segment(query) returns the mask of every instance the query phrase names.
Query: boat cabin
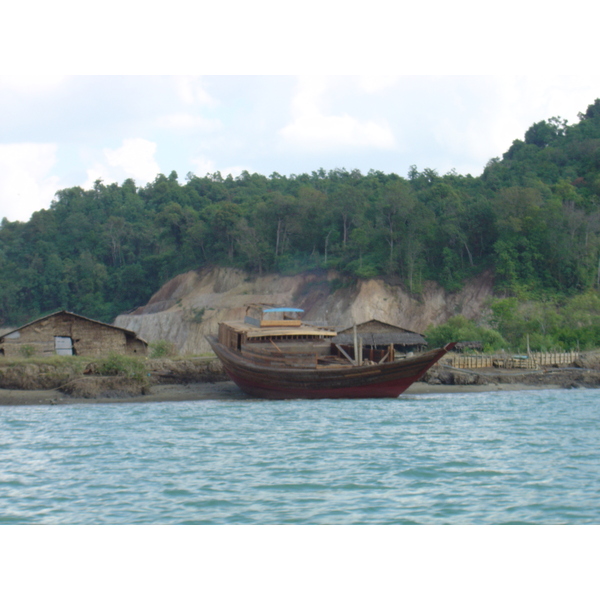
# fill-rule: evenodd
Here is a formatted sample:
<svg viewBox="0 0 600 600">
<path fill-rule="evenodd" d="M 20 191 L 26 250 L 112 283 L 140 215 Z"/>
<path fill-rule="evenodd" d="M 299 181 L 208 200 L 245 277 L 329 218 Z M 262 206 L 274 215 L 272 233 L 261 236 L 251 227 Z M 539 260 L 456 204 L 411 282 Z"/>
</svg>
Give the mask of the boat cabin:
<svg viewBox="0 0 600 600">
<path fill-rule="evenodd" d="M 335 337 L 336 333 L 332 328 L 304 324 L 299 317 L 304 311 L 298 308 L 280 307 L 280 308 L 262 305 L 250 305 L 247 309 L 245 318 L 243 322 L 237 321 L 223 322 L 219 324 L 219 342 L 230 349 L 240 351 L 247 346 L 257 350 L 264 349 L 272 350 L 277 348 L 284 347 L 286 353 L 293 352 L 303 353 L 312 352 L 329 353 L 330 349 L 329 339 Z"/>
<path fill-rule="evenodd" d="M 298 317 L 299 314 L 304 312 L 302 309 L 282 307 L 281 308 L 271 307 L 264 307 L 261 305 L 249 305 L 246 311 L 246 315 L 243 322 L 260 328 L 265 327 L 300 327 L 303 323 Z"/>
<path fill-rule="evenodd" d="M 254 362 L 269 365 L 279 364 L 301 368 L 313 366 L 331 355 L 331 344 L 330 339 L 336 336 L 336 332 L 331 328 L 306 324 L 300 319 L 303 309 L 284 307 L 275 307 L 263 305 L 249 305 L 243 321 L 220 322 L 218 341 L 227 348 Z"/>
</svg>

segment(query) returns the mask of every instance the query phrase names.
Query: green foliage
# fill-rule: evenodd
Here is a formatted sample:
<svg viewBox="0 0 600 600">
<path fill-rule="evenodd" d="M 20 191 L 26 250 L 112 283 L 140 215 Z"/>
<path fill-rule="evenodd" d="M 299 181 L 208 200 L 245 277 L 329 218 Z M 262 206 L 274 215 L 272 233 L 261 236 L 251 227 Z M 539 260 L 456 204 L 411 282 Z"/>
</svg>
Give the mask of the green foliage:
<svg viewBox="0 0 600 600">
<path fill-rule="evenodd" d="M 515 351 L 525 352 L 529 340 L 529 348 L 533 351 L 572 350 L 587 350 L 600 347 L 600 294 L 591 291 L 564 301 L 544 299 L 524 301 L 514 297 L 494 301 L 491 305 L 492 316 L 491 323 L 507 341 L 509 346 Z"/>
<path fill-rule="evenodd" d="M 173 356 L 175 355 L 175 348 L 173 343 L 166 340 L 158 340 L 149 344 L 149 358 L 163 358 Z"/>
<path fill-rule="evenodd" d="M 562 134 L 566 125 L 566 121 L 564 122 L 557 118 L 552 118 L 548 122 L 542 121 L 531 126 L 525 134 L 525 144 L 534 144 L 540 148 L 544 148 Z"/>
<path fill-rule="evenodd" d="M 30 357 L 16 356 L 8 356 L 0 355 L 0 363 L 4 366 L 16 366 L 26 364 L 45 365 L 73 367 L 82 371 L 89 362 L 89 358 L 71 355 L 67 356 L 59 355 L 46 355 L 34 354 Z"/>
<path fill-rule="evenodd" d="M 146 368 L 143 360 L 137 357 L 123 355 L 115 353 L 111 353 L 107 357 L 100 360 L 98 364 L 98 372 L 100 375 L 119 376 L 124 376 L 141 382 L 145 381 L 146 375 Z"/>
<path fill-rule="evenodd" d="M 19 349 L 19 353 L 25 358 L 30 358 L 35 355 L 36 351 L 34 346 L 30 345 L 22 345 Z"/>
<path fill-rule="evenodd" d="M 198 309 L 197 308 L 193 308 L 190 312 L 190 316 L 186 319 L 189 321 L 198 324 L 202 323 L 204 317 L 205 309 L 206 308 L 202 308 Z"/>
<path fill-rule="evenodd" d="M 501 335 L 493 329 L 482 327 L 460 315 L 451 318 L 444 324 L 434 327 L 429 327 L 426 332 L 426 338 L 430 347 L 440 347 L 451 342 L 477 341 L 482 343 L 485 352 L 499 351 L 507 347 L 507 343 Z"/>
</svg>

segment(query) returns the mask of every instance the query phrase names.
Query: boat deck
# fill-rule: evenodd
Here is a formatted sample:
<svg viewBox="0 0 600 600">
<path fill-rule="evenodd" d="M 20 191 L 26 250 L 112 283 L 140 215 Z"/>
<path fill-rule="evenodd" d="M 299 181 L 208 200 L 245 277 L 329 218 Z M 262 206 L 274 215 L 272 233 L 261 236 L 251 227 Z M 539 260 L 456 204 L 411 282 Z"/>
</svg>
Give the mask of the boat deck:
<svg viewBox="0 0 600 600">
<path fill-rule="evenodd" d="M 334 330 L 322 327 L 308 325 L 304 323 L 298 326 L 278 326 L 258 327 L 248 323 L 237 321 L 228 321 L 221 323 L 223 325 L 236 333 L 245 335 L 247 339 L 270 338 L 275 337 L 280 338 L 299 339 L 333 337 L 337 335 Z"/>
</svg>

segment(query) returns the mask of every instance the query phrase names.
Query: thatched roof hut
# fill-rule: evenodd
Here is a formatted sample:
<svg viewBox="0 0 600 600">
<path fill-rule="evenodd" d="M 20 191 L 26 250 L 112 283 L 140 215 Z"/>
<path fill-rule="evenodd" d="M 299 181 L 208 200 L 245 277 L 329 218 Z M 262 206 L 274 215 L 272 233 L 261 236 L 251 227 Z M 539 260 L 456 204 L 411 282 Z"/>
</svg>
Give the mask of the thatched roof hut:
<svg viewBox="0 0 600 600">
<path fill-rule="evenodd" d="M 418 352 L 424 350 L 427 345 L 425 338 L 418 333 L 387 323 L 374 319 L 357 325 L 357 334 L 363 339 L 363 347 L 384 348 L 394 345 L 395 350 L 401 352 Z M 353 326 L 338 332 L 337 337 L 332 340 L 335 344 L 353 344 Z"/>
<path fill-rule="evenodd" d="M 463 352 L 467 350 L 473 350 L 479 352 L 483 352 L 483 343 L 480 341 L 462 341 L 464 342 L 459 342 L 455 345 L 454 352 Z"/>
<path fill-rule="evenodd" d="M 74 355 L 95 356 L 104 355 L 112 352 L 122 354 L 147 354 L 147 341 L 137 337 L 135 332 L 101 322 L 66 311 L 60 311 L 38 319 L 0 336 L 0 355 L 11 356 L 46 355 Z"/>
</svg>

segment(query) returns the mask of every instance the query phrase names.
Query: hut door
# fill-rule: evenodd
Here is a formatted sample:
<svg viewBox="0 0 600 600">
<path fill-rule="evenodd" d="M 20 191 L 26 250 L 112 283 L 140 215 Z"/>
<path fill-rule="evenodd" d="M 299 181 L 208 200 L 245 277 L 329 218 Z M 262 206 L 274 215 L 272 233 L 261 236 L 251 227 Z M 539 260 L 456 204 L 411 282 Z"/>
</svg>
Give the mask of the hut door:
<svg viewBox="0 0 600 600">
<path fill-rule="evenodd" d="M 61 355 L 73 355 L 73 349 L 72 338 L 66 337 L 55 336 L 55 350 L 56 354 Z"/>
</svg>

